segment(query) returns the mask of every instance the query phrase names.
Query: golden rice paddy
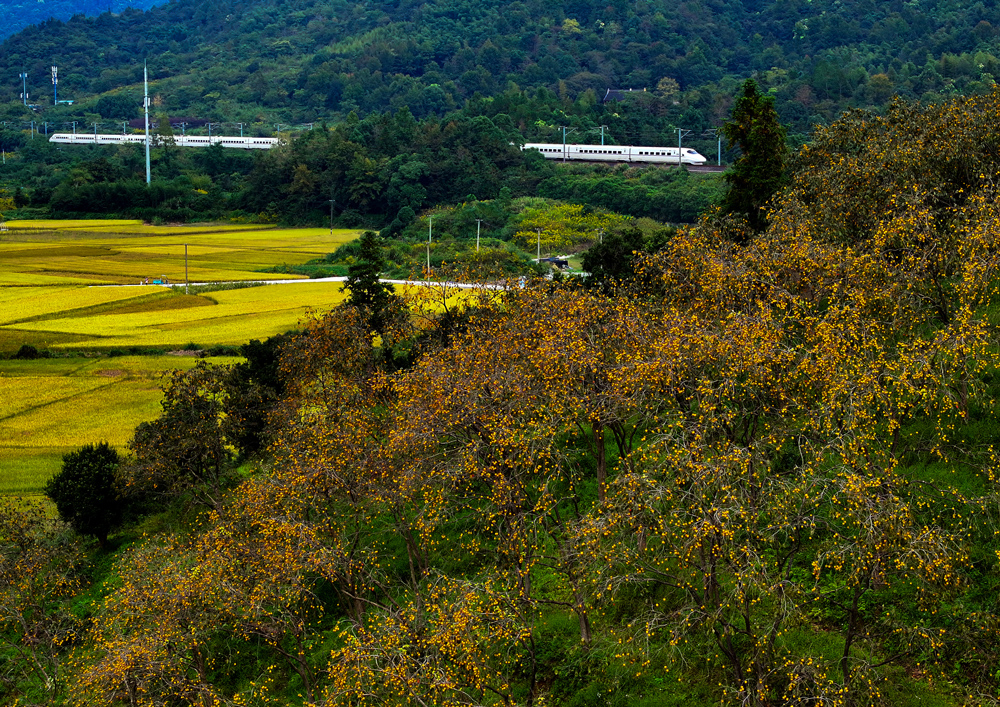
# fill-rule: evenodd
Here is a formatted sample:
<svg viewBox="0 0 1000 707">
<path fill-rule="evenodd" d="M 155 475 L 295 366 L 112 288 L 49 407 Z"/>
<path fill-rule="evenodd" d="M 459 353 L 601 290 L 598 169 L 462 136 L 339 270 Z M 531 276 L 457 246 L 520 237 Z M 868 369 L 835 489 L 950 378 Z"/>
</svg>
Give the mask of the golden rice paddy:
<svg viewBox="0 0 1000 707">
<path fill-rule="evenodd" d="M 106 441 L 123 451 L 135 427 L 142 422 L 156 418 L 160 410 L 160 380 L 167 371 L 177 368 L 189 368 L 196 363 L 195 357 L 155 356 L 89 359 L 74 358 L 28 361 L 0 360 L 0 494 L 38 494 L 48 478 L 59 469 L 63 455 L 88 443 Z M 212 362 L 233 363 L 235 358 L 216 358 Z"/>
<path fill-rule="evenodd" d="M 197 298 L 205 306 L 195 306 L 179 292 L 160 306 L 122 308 L 130 311 L 122 312 L 112 308 L 91 314 L 68 311 L 63 315 L 48 316 L 34 321 L 0 326 L 0 329 L 21 331 L 34 338 L 48 334 L 74 334 L 72 343 L 55 343 L 52 349 L 83 348 L 103 349 L 142 346 L 161 348 L 180 347 L 188 343 L 196 343 L 203 346 L 240 344 L 253 339 L 261 339 L 295 328 L 308 310 L 328 310 L 345 299 L 341 283 L 304 283 L 267 285 L 239 290 L 214 292 Z M 88 307 L 93 291 L 105 288 L 92 288 L 80 294 L 77 304 L 79 310 Z M 116 291 L 131 290 L 138 301 L 146 291 L 163 289 L 150 287 L 108 288 Z M 130 305 L 130 299 L 123 299 L 120 304 Z M 178 307 L 168 307 L 174 301 Z"/>
<path fill-rule="evenodd" d="M 186 276 L 191 281 L 240 281 L 260 279 L 262 270 L 276 266 L 298 264 L 333 251 L 340 245 L 357 237 L 358 231 L 316 228 L 302 229 L 280 229 L 257 225 L 147 226 L 138 222 L 118 221 L 8 222 L 8 231 L 0 235 L 0 285 L 81 283 L 134 284 L 146 278 L 183 282 Z M 269 275 L 269 279 L 297 279 L 292 275 Z"/>
<path fill-rule="evenodd" d="M 172 350 L 192 343 L 204 346 L 235 345 L 294 329 L 309 310 L 325 311 L 345 299 L 340 284 L 299 282 L 189 295 L 157 285 L 139 285 L 140 281 L 199 282 L 299 279 L 295 276 L 264 274 L 259 271 L 278 265 L 295 265 L 331 252 L 359 234 L 355 231 L 320 229 L 281 229 L 255 225 L 211 225 L 151 226 L 134 220 L 8 222 L 8 231 L 0 234 L 0 352 L 9 356 L 26 343 L 62 356 L 70 352 L 126 350 L 132 347 Z M 191 357 L 159 356 L 96 358 L 75 357 L 32 360 L 0 360 L 0 494 L 37 494 L 61 463 L 62 454 L 103 439 L 122 449 L 138 424 L 159 415 L 160 379 L 166 370 L 194 365 Z"/>
</svg>

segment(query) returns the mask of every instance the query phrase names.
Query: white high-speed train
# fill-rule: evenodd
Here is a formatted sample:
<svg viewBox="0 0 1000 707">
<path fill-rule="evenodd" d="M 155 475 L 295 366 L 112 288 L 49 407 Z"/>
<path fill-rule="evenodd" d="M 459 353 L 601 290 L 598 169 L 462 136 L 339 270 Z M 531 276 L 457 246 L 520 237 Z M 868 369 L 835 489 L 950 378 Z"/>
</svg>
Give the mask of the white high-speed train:
<svg viewBox="0 0 1000 707">
<path fill-rule="evenodd" d="M 269 149 L 273 147 L 279 142 L 279 138 L 215 136 L 174 136 L 173 141 L 177 146 L 186 147 L 205 147 L 216 144 L 226 147 L 244 149 Z M 145 144 L 145 135 L 137 134 L 116 135 L 118 134 L 55 133 L 48 140 L 53 143 L 66 144 L 87 144 L 110 145 L 130 143 Z M 158 143 L 159 136 L 151 136 L 154 145 Z"/>
<path fill-rule="evenodd" d="M 695 150 L 687 148 L 644 146 L 588 145 L 582 144 L 554 144 L 528 143 L 522 146 L 522 150 L 537 149 L 546 159 L 559 160 L 653 163 L 664 164 L 686 164 L 699 166 L 705 164 L 706 158 Z"/>
</svg>

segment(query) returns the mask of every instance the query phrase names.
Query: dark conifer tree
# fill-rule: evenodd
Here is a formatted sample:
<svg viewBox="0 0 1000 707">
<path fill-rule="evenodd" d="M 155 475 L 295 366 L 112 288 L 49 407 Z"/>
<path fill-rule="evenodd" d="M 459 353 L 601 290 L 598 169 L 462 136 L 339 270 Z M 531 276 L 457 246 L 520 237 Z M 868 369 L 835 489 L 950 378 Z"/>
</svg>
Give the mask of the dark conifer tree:
<svg viewBox="0 0 1000 707">
<path fill-rule="evenodd" d="M 379 274 L 385 267 L 385 259 L 379 237 L 375 232 L 365 231 L 360 238 L 359 245 L 360 250 L 358 260 L 349 266 L 346 286 L 350 292 L 348 304 L 367 310 L 370 314 L 370 323 L 373 329 L 381 333 L 389 320 L 395 299 L 394 289 L 391 284 L 379 282 Z"/>
<path fill-rule="evenodd" d="M 770 200 L 784 186 L 787 149 L 785 128 L 780 124 L 773 97 L 762 94 L 753 78 L 744 83 L 729 120 L 723 125 L 723 133 L 731 146 L 738 146 L 741 154 L 725 177 L 729 187 L 723 202 L 723 213 L 744 215 L 753 231 L 760 232 L 767 226 L 767 218 L 764 210 Z"/>
</svg>

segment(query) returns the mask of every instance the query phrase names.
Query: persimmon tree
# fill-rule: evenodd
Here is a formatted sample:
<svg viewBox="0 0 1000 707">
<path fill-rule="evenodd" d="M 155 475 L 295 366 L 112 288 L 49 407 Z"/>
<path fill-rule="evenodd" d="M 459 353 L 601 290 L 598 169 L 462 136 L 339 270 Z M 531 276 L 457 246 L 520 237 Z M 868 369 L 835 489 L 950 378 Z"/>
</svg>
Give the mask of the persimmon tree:
<svg viewBox="0 0 1000 707">
<path fill-rule="evenodd" d="M 218 656 L 212 647 L 228 632 L 218 610 L 217 594 L 223 587 L 217 574 L 200 565 L 190 550 L 174 539 L 130 549 L 117 564 L 121 584 L 105 601 L 97 615 L 91 635 L 97 658 L 76 676 L 75 693 L 82 702 L 121 702 L 132 705 L 207 704 L 219 698 L 219 692 L 211 685 L 210 674 L 217 666 Z"/>
<path fill-rule="evenodd" d="M 276 434 L 274 483 L 283 489 L 285 508 L 304 517 L 313 516 L 321 542 L 314 560 L 319 572 L 338 589 L 345 612 L 360 622 L 376 587 L 381 565 L 373 535 L 383 529 L 378 520 L 391 507 L 396 491 L 386 465 L 382 444 L 389 431 L 392 392 L 378 366 L 379 355 L 374 346 L 364 309 L 343 308 L 312 320 L 286 351 L 282 363 L 289 389 L 283 421 Z M 403 529 L 412 558 L 417 551 L 409 530 Z"/>
<path fill-rule="evenodd" d="M 0 672 L 0 694 L 11 703 L 24 700 L 40 703 L 56 699 L 66 688 L 65 646 L 75 643 L 85 628 L 70 609 L 68 602 L 84 588 L 83 552 L 69 541 L 67 527 L 61 522 L 51 519 L 40 504 L 0 497 L 0 652 L 3 656 Z"/>
</svg>

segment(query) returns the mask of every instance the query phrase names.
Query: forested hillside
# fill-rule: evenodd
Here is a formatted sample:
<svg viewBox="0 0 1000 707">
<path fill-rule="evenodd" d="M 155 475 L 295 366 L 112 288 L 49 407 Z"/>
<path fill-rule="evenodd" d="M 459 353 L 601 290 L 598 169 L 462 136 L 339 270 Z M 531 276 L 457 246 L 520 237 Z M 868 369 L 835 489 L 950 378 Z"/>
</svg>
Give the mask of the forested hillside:
<svg viewBox="0 0 1000 707">
<path fill-rule="evenodd" d="M 547 89 L 564 105 L 576 101 L 593 108 L 588 120 L 572 120 L 556 111 L 537 115 L 520 126 L 529 136 L 554 134 L 554 126 L 568 123 L 584 130 L 606 123 L 618 142 L 662 142 L 674 126 L 701 132 L 726 118 L 735 88 L 753 72 L 776 97 L 779 111 L 795 132 L 806 132 L 813 122 L 829 122 L 846 107 L 881 107 L 895 94 L 919 98 L 975 93 L 991 85 L 998 70 L 1000 7 L 938 0 L 921 3 L 821 0 L 734 3 L 705 1 L 643 0 L 633 3 L 471 0 L 415 2 L 320 0 L 178 0 L 152 10 L 48 23 L 7 39 L 0 54 L 0 75 L 8 76 L 7 99 L 20 94 L 13 82 L 22 69 L 42 81 L 51 63 L 60 65 L 67 91 L 80 98 L 136 86 L 144 59 L 149 61 L 159 102 L 168 113 L 228 121 L 303 122 L 409 107 L 415 116 L 444 115 L 475 96 L 519 95 L 511 89 Z M 617 107 L 604 112 L 593 106 L 609 88 L 634 89 L 648 119 L 638 127 L 616 123 Z"/>
<path fill-rule="evenodd" d="M 999 92 L 930 105 L 896 104 L 885 117 L 854 111 L 824 130 L 800 153 L 763 231 L 748 234 L 743 221 L 713 213 L 697 224 L 642 243 L 628 270 L 593 286 L 542 280 L 460 294 L 438 285 L 393 294 L 375 280 L 385 255 L 375 234 L 365 235 L 352 263 L 350 302 L 307 321 L 303 332 L 245 346 L 246 364 L 178 371 L 164 383 L 163 416 L 138 428 L 122 461 L 99 445 L 70 458 L 48 488 L 68 526 L 31 505 L 0 499 L 0 694 L 5 703 L 152 705 L 676 706 L 980 707 L 998 704 L 1000 647 L 998 472 L 1000 217 Z"/>
<path fill-rule="evenodd" d="M 45 23 L 49 19 L 68 20 L 77 15 L 95 16 L 108 12 L 118 13 L 130 9 L 147 9 L 164 0 L 8 0 L 0 6 L 0 38 L 14 34 L 30 25 Z"/>
<path fill-rule="evenodd" d="M 883 111 L 895 95 L 930 101 L 990 91 L 998 69 L 1000 9 L 982 4 L 794 0 L 778 3 L 667 2 L 605 3 L 498 2 L 494 0 L 350 3 L 339 0 L 260 0 L 256 2 L 179 0 L 146 11 L 130 10 L 35 26 L 7 39 L 0 54 L 0 75 L 8 75 L 0 145 L 12 156 L 0 170 L 4 187 L 18 206 L 36 209 L 19 214 L 117 214 L 147 218 L 274 218 L 291 223 L 320 223 L 332 199 L 339 222 L 382 229 L 434 205 L 497 197 L 506 187 L 511 197 L 542 195 L 667 221 L 690 221 L 720 193 L 709 178 L 625 170 L 559 171 L 505 147 L 526 140 L 590 142 L 672 145 L 680 139 L 712 159 L 720 156 L 717 135 L 746 76 L 753 74 L 787 126 L 790 145 L 803 144 L 813 124 L 827 124 L 851 106 Z M 143 191 L 144 166 L 136 149 L 45 149 L 33 130 L 121 131 L 140 116 L 142 62 L 151 70 L 154 120 L 175 130 L 293 136 L 289 149 L 262 156 L 190 155 L 166 146 L 153 151 L 153 191 Z M 49 65 L 60 66 L 60 97 L 77 101 L 74 105 L 51 106 Z M 22 69 L 38 107 L 31 111 L 18 101 Z M 607 89 L 634 89 L 605 104 Z M 723 143 L 722 160 L 730 163 L 738 154 Z"/>
</svg>

